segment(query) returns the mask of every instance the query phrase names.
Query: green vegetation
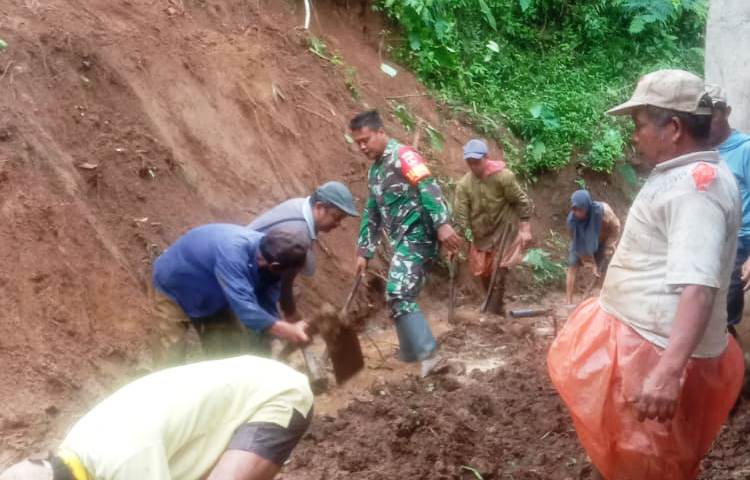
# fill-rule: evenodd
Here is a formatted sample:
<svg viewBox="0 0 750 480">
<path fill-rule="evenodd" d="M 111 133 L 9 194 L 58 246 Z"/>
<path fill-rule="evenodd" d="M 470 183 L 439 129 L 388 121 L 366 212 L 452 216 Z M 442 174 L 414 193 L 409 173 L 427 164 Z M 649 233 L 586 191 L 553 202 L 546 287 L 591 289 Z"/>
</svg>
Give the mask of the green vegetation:
<svg viewBox="0 0 750 480">
<path fill-rule="evenodd" d="M 313 35 L 309 35 L 307 38 L 310 52 L 336 66 L 344 65 L 343 62 L 339 56 L 334 53 L 330 53 L 327 44 L 321 39 Z"/>
<path fill-rule="evenodd" d="M 627 124 L 605 116 L 602 112 L 629 96 L 638 76 L 658 68 L 682 68 L 701 73 L 703 62 L 703 35 L 708 0 L 380 0 L 377 7 L 386 13 L 402 30 L 403 40 L 395 43 L 394 55 L 412 67 L 424 82 L 458 113 L 469 119 L 480 132 L 503 143 L 506 148 L 506 156 L 521 174 L 532 175 L 542 170 L 560 168 L 573 159 L 596 171 L 610 172 L 621 157 L 629 135 Z M 525 149 L 507 138 L 507 130 L 525 142 Z"/>
<path fill-rule="evenodd" d="M 523 260 L 524 264 L 528 265 L 531 269 L 535 282 L 544 285 L 559 282 L 565 277 L 565 267 L 562 263 L 554 261 L 550 253 L 540 248 L 531 248 L 526 254 Z"/>
</svg>

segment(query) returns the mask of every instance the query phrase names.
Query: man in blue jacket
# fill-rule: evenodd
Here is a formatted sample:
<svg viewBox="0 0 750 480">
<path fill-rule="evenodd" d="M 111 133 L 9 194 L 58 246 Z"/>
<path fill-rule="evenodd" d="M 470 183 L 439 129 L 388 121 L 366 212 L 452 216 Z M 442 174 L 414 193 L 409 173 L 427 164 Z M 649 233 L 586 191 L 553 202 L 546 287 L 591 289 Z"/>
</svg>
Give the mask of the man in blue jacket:
<svg viewBox="0 0 750 480">
<path fill-rule="evenodd" d="M 165 363 L 175 363 L 184 359 L 186 342 L 185 336 L 191 325 L 197 330 L 206 357 L 217 358 L 251 352 L 258 354 L 270 354 L 269 334 L 297 344 L 308 342 L 305 322 L 290 323 L 279 318 L 277 306 L 282 278 L 287 275 L 294 275 L 304 266 L 309 240 L 288 230 L 280 229 L 264 234 L 253 231 L 244 226 L 225 224 L 208 224 L 191 230 L 181 237 L 155 261 L 153 274 L 155 314 L 158 318 Z"/>
<path fill-rule="evenodd" d="M 736 336 L 735 326 L 739 323 L 742 318 L 744 306 L 744 297 L 742 273 L 743 267 L 750 256 L 750 135 L 745 134 L 731 128 L 729 121 L 732 107 L 728 104 L 725 92 L 719 86 L 709 85 L 706 92 L 711 96 L 714 110 L 711 128 L 711 143 L 718 150 L 720 155 L 732 172 L 737 180 L 742 200 L 742 222 L 739 233 L 736 258 L 728 293 L 727 306 L 727 319 L 729 331 Z M 750 264 L 744 269 L 750 271 Z"/>
</svg>

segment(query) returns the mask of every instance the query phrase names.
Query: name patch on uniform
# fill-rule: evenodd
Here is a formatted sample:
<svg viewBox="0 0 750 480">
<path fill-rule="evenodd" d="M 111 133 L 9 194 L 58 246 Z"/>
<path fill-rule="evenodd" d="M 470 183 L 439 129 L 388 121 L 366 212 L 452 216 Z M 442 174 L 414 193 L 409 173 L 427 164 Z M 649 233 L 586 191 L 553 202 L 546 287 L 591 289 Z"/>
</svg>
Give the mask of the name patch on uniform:
<svg viewBox="0 0 750 480">
<path fill-rule="evenodd" d="M 404 176 L 411 185 L 416 186 L 421 180 L 430 176 L 430 172 L 423 158 L 411 147 L 407 146 L 399 147 L 398 156 L 401 163 L 401 169 Z"/>
<path fill-rule="evenodd" d="M 707 191 L 709 187 L 713 182 L 716 177 L 716 167 L 704 162 L 699 162 L 692 170 L 692 175 L 694 183 L 698 191 Z"/>
</svg>

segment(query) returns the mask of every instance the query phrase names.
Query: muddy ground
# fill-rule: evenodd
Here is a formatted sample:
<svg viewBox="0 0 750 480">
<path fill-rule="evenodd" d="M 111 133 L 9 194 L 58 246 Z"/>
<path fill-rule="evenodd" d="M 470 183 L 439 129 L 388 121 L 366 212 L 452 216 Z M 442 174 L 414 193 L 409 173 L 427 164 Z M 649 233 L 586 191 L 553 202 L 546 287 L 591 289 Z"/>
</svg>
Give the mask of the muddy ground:
<svg viewBox="0 0 750 480">
<path fill-rule="evenodd" d="M 0 468 L 26 455 L 54 448 L 76 418 L 119 386 L 152 369 L 150 347 L 154 339 L 148 299 L 151 262 L 160 251 L 193 225 L 218 221 L 246 223 L 257 213 L 288 197 L 307 195 L 320 182 L 333 179 L 348 183 L 361 207 L 365 192 L 366 159 L 345 138 L 347 116 L 366 108 L 380 108 L 390 133 L 405 142 L 415 137 L 392 113 L 397 105 L 424 119 L 445 137 L 443 150 L 421 145 L 434 171 L 446 179 L 464 174 L 459 148 L 476 133 L 429 96 L 412 74 L 388 58 L 384 21 L 363 2 L 316 0 L 311 32 L 326 45 L 313 52 L 310 35 L 301 30 L 302 2 L 269 0 L 9 0 L 0 3 L 0 36 L 10 47 L 0 52 L 0 402 Z M 415 369 L 395 361 L 396 338 L 382 311 L 382 285 L 376 279 L 356 302 L 355 315 L 373 319 L 363 344 L 368 356 L 368 371 L 347 385 L 317 399 L 318 418 L 283 475 L 285 479 L 396 478 L 473 478 L 472 467 L 488 478 L 588 478 L 589 471 L 565 413 L 547 380 L 543 364 L 552 329 L 549 318 L 513 326 L 491 318 L 482 322 L 470 314 L 453 330 L 445 321 L 445 271 L 441 271 L 421 300 L 454 363 L 451 374 L 428 381 L 416 380 Z M 582 178 L 598 199 L 605 199 L 624 219 L 629 193 L 620 178 L 581 172 L 573 165 L 560 172 L 543 175 L 528 187 L 536 206 L 531 225 L 539 245 L 563 258 L 566 199 Z M 310 310 L 325 301 L 339 306 L 351 281 L 357 223 L 350 221 L 321 240 L 317 278 L 301 281 L 301 306 Z M 750 429 L 747 403 L 742 404 L 707 460 L 705 478 L 749 478 L 750 459 L 745 437 Z M 541 289 L 526 272 L 518 272 L 508 287 L 517 307 L 560 304 L 560 294 Z M 477 303 L 464 271 L 458 295 L 468 309 Z M 394 80 L 379 71 L 382 60 L 398 67 Z"/>
<path fill-rule="evenodd" d="M 446 308 L 442 300 L 427 301 L 426 310 L 440 339 L 443 350 L 451 360 L 445 374 L 422 380 L 416 374 L 416 370 L 394 360 L 397 349 L 395 338 L 384 318 L 376 316 L 370 337 L 378 343 L 386 358 L 383 363 L 369 341 L 363 341 L 370 368 L 351 384 L 318 398 L 316 419 L 281 476 L 283 480 L 331 480 L 355 478 L 370 480 L 401 478 L 428 479 L 478 479 L 516 479 L 585 480 L 595 478 L 585 453 L 579 445 L 570 418 L 548 379 L 545 362 L 547 350 L 554 337 L 555 317 L 560 328 L 566 315 L 565 308 L 553 308 L 552 315 L 533 319 L 510 319 L 479 315 L 470 301 L 458 310 L 458 325 L 445 323 Z M 750 451 L 746 439 L 750 429 L 749 400 L 743 397 L 704 463 L 700 479 L 750 479 Z M 531 304 L 515 294 L 512 308 L 562 305 L 562 294 L 554 292 Z"/>
</svg>

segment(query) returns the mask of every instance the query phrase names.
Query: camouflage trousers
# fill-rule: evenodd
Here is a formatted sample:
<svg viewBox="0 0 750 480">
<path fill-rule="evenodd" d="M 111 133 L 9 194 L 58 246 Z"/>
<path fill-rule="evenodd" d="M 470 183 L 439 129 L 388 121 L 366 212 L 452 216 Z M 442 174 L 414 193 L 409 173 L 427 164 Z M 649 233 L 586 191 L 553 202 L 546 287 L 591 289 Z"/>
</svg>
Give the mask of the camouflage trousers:
<svg viewBox="0 0 750 480">
<path fill-rule="evenodd" d="M 430 264 L 437 254 L 436 243 L 426 238 L 421 229 L 404 236 L 394 247 L 394 253 L 390 263 L 386 287 L 386 298 L 390 311 L 391 318 L 395 319 L 405 314 L 420 311 L 419 305 L 415 302 L 425 283 L 427 273 Z"/>
</svg>

